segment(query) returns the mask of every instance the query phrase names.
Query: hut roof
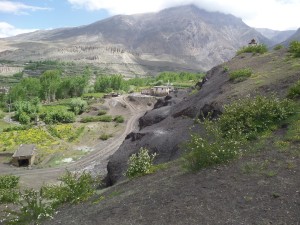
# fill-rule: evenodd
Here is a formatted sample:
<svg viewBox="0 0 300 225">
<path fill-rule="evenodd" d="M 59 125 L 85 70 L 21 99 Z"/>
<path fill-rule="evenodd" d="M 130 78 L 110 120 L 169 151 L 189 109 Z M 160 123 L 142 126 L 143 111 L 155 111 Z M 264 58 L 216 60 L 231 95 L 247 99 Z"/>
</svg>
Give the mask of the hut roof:
<svg viewBox="0 0 300 225">
<path fill-rule="evenodd" d="M 21 144 L 17 151 L 14 153 L 13 157 L 18 157 L 31 156 L 35 154 L 35 145 L 33 144 Z"/>
</svg>

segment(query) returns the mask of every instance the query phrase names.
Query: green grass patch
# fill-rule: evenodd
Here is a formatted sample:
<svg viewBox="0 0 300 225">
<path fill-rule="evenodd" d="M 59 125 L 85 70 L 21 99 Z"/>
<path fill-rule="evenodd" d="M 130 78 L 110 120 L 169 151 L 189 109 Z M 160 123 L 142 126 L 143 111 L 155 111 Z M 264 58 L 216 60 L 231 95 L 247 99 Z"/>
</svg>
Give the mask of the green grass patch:
<svg viewBox="0 0 300 225">
<path fill-rule="evenodd" d="M 290 52 L 292 53 L 294 57 L 300 57 L 300 42 L 298 41 L 294 41 L 290 42 L 289 48 L 289 52 Z"/>
<path fill-rule="evenodd" d="M 82 97 L 87 99 L 92 98 L 104 98 L 102 97 L 106 94 L 104 93 L 84 93 L 82 96 Z"/>
<path fill-rule="evenodd" d="M 295 98 L 300 97 L 300 80 L 298 80 L 296 84 L 295 84 L 291 87 L 289 88 L 287 97 L 292 99 Z"/>
<path fill-rule="evenodd" d="M 93 116 L 83 117 L 81 120 L 82 123 L 95 122 L 112 122 L 113 120 L 112 116 L 108 115 L 104 115 L 100 116 Z"/>
<path fill-rule="evenodd" d="M 99 138 L 104 141 L 107 140 L 113 136 L 112 134 L 108 134 L 105 133 L 101 134 Z"/>
<path fill-rule="evenodd" d="M 257 45 L 253 45 L 245 46 L 240 49 L 237 51 L 237 55 L 239 55 L 243 53 L 254 53 L 254 54 L 256 53 L 263 54 L 269 51 L 268 50 L 268 49 L 266 45 L 264 44 L 259 44 Z"/>
<path fill-rule="evenodd" d="M 253 73 L 251 69 L 247 68 L 244 69 L 236 70 L 229 73 L 229 76 L 231 81 L 240 82 L 245 80 L 253 74 L 251 73 Z"/>
</svg>

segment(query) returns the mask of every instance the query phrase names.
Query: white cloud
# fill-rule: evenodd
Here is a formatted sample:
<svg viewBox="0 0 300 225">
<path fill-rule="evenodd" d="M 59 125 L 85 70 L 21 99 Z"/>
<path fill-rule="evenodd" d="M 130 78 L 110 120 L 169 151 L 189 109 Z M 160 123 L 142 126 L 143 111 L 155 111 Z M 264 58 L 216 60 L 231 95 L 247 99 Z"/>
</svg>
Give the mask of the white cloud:
<svg viewBox="0 0 300 225">
<path fill-rule="evenodd" d="M 14 2 L 5 0 L 1 0 L 3 1 L 0 1 L 0 12 L 8 13 L 21 14 L 28 14 L 28 11 L 48 10 L 50 9 L 48 8 L 40 7 L 28 5 L 25 4 L 20 2 Z"/>
<path fill-rule="evenodd" d="M 107 10 L 111 15 L 120 14 L 130 14 L 150 12 L 158 11 L 168 7 L 194 3 L 199 7 L 211 11 L 218 11 L 226 13 L 230 13 L 238 17 L 242 18 L 244 22 L 253 27 L 263 27 L 280 30 L 291 29 L 291 28 L 295 29 L 300 27 L 300 15 L 299 11 L 300 7 L 300 0 L 222 0 L 153 0 L 149 1 L 133 0 L 69 0 L 67 1 L 77 8 L 82 8 L 93 11 L 103 9 Z"/>
<path fill-rule="evenodd" d="M 21 29 L 17 28 L 10 24 L 5 22 L 0 22 L 0 38 L 4 38 L 6 37 L 13 36 L 24 33 L 32 32 L 38 30 L 36 29 Z"/>
</svg>

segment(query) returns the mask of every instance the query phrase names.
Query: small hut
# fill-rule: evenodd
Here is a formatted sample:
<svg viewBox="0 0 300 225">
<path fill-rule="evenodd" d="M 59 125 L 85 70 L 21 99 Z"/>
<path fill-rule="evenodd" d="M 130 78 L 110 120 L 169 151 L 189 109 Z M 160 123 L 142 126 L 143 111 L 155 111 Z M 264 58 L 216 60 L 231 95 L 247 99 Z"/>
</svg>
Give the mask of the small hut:
<svg viewBox="0 0 300 225">
<path fill-rule="evenodd" d="M 21 144 L 12 157 L 12 164 L 19 167 L 24 167 L 33 165 L 36 154 L 36 148 L 34 144 Z"/>
</svg>

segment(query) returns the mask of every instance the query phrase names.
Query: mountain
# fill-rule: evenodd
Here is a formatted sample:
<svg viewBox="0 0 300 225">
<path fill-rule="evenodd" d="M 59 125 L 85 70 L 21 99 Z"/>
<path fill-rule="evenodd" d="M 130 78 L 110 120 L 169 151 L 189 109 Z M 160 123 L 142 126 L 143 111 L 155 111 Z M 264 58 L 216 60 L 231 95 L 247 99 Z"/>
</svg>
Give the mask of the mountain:
<svg viewBox="0 0 300 225">
<path fill-rule="evenodd" d="M 296 41 L 300 41 L 300 27 L 294 34 L 281 44 L 284 44 L 282 45 L 288 46 L 290 42 L 296 40 Z"/>
<path fill-rule="evenodd" d="M 274 42 L 274 44 L 278 44 L 286 40 L 290 37 L 296 32 L 295 30 L 291 30 L 281 31 L 275 30 L 264 28 L 256 28 L 257 31 L 261 33 L 261 34 Z"/>
<path fill-rule="evenodd" d="M 4 59 L 20 61 L 54 59 L 87 63 L 92 63 L 100 68 L 108 70 L 112 73 L 118 72 L 126 75 L 139 74 L 143 75 L 165 70 L 180 70 L 205 71 L 220 63 L 231 59 L 235 54 L 236 50 L 245 45 L 253 38 L 268 45 L 274 44 L 254 29 L 246 25 L 242 20 L 231 15 L 218 12 L 208 12 L 193 5 L 188 5 L 166 9 L 156 13 L 139 14 L 127 16 L 119 15 L 84 26 L 69 28 L 64 28 L 47 31 L 38 31 L 9 38 L 3 40 L 6 47 L 0 53 L 0 59 Z"/>
</svg>

